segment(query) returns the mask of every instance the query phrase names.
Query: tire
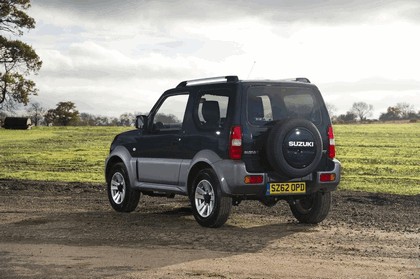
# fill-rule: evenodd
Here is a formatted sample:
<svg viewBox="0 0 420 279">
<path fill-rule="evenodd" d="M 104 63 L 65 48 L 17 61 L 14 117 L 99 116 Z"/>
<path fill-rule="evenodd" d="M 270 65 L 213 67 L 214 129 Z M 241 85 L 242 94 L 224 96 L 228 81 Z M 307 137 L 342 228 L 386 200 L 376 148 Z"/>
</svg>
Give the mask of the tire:
<svg viewBox="0 0 420 279">
<path fill-rule="evenodd" d="M 309 224 L 317 224 L 323 221 L 327 216 L 329 212 L 331 204 L 331 193 L 329 192 L 321 193 L 323 192 L 318 192 L 304 198 L 296 200 L 290 203 L 290 207 L 293 215 L 299 222 Z"/>
<path fill-rule="evenodd" d="M 117 163 L 112 167 L 108 177 L 107 182 L 107 186 L 108 198 L 113 209 L 119 212 L 130 212 L 134 211 L 137 206 L 139 202 L 140 196 L 140 192 L 137 190 L 131 188 L 130 183 L 124 163 Z"/>
<path fill-rule="evenodd" d="M 267 139 L 266 152 L 267 158 L 269 163 L 276 172 L 281 173 L 290 178 L 294 178 L 306 176 L 314 171 L 320 163 L 322 156 L 323 142 L 320 134 L 316 126 L 310 121 L 303 119 L 289 119 L 277 123 L 270 131 Z M 300 147 L 296 144 L 302 144 Z"/>
<path fill-rule="evenodd" d="M 193 182 L 192 189 L 191 188 L 190 198 L 193 214 L 197 222 L 203 227 L 216 228 L 221 227 L 228 219 L 232 205 L 232 198 L 224 196 L 222 194 L 221 188 L 217 176 L 212 169 L 209 168 L 199 171 Z"/>
</svg>

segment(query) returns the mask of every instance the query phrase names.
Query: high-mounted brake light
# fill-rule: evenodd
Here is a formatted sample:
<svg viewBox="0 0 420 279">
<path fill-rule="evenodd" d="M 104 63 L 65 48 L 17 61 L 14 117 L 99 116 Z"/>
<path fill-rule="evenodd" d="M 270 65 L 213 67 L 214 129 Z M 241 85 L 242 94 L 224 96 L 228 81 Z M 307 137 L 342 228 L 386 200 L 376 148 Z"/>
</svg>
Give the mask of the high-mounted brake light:
<svg viewBox="0 0 420 279">
<path fill-rule="evenodd" d="M 335 142 L 333 130 L 332 126 L 330 126 L 329 125 L 328 130 L 329 147 L 328 154 L 329 158 L 334 159 L 336 155 L 335 144 Z"/>
<path fill-rule="evenodd" d="M 229 155 L 230 159 L 235 160 L 240 160 L 242 157 L 242 131 L 240 126 L 233 126 L 231 129 L 229 144 Z"/>
</svg>

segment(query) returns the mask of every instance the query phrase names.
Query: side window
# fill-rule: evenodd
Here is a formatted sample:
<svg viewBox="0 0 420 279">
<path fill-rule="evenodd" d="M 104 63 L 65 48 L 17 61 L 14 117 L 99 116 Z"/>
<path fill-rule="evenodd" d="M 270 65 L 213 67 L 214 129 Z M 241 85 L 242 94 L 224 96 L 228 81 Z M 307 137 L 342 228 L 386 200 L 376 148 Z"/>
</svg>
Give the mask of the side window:
<svg viewBox="0 0 420 279">
<path fill-rule="evenodd" d="M 254 96 L 250 95 L 248 99 L 248 117 L 249 121 L 253 124 L 263 124 L 264 122 L 268 122 L 273 120 L 273 116 L 270 97 L 266 95 Z"/>
<path fill-rule="evenodd" d="M 222 128 L 224 125 L 228 116 L 228 108 L 230 99 L 229 95 L 229 91 L 225 90 L 216 90 L 209 92 L 202 92 L 201 96 L 196 104 L 195 110 L 195 121 L 200 128 L 207 129 L 215 129 Z"/>
<path fill-rule="evenodd" d="M 165 99 L 155 115 L 153 121 L 153 130 L 164 131 L 177 131 L 182 129 L 183 120 L 188 100 L 189 95 L 184 94 L 182 95 L 178 95 L 170 96 Z"/>
</svg>

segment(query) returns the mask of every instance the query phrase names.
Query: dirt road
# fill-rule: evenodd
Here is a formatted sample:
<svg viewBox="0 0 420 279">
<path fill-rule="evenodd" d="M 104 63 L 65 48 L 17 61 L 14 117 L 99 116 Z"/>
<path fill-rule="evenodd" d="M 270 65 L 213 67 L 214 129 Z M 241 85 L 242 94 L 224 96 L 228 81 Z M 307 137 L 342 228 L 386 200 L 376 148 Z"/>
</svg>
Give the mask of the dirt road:
<svg viewBox="0 0 420 279">
<path fill-rule="evenodd" d="M 0 278 L 420 278 L 420 216 L 420 196 L 408 197 L 348 192 L 334 192 L 333 210 L 327 220 L 319 226 L 302 225 L 295 222 L 285 202 L 268 209 L 256 202 L 243 202 L 239 207 L 235 207 L 228 223 L 220 229 L 208 229 L 200 227 L 193 219 L 187 200 L 183 197 L 169 199 L 142 197 L 140 205 L 132 214 L 122 214 L 114 212 L 108 203 L 104 186 L 98 185 L 29 182 L 17 181 L 0 181 Z"/>
</svg>

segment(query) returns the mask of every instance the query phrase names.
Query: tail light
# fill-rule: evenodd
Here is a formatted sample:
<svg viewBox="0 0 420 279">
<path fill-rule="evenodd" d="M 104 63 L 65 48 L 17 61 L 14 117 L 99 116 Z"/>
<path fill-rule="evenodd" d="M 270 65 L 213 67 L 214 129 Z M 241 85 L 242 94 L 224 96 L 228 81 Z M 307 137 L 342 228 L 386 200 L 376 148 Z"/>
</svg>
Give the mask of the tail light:
<svg viewBox="0 0 420 279">
<path fill-rule="evenodd" d="M 334 135 L 332 126 L 330 126 L 329 125 L 328 130 L 329 147 L 328 154 L 329 158 L 333 159 L 336 156 L 335 143 Z"/>
<path fill-rule="evenodd" d="M 240 126 L 233 126 L 231 129 L 229 144 L 229 155 L 230 159 L 235 160 L 240 160 L 242 157 L 242 131 Z"/>
<path fill-rule="evenodd" d="M 263 183 L 263 176 L 261 175 L 248 175 L 244 177 L 244 180 L 245 184 L 259 184 Z"/>
<path fill-rule="evenodd" d="M 319 178 L 320 180 L 320 182 L 331 182 L 336 180 L 336 174 L 334 173 L 322 173 Z"/>
</svg>

